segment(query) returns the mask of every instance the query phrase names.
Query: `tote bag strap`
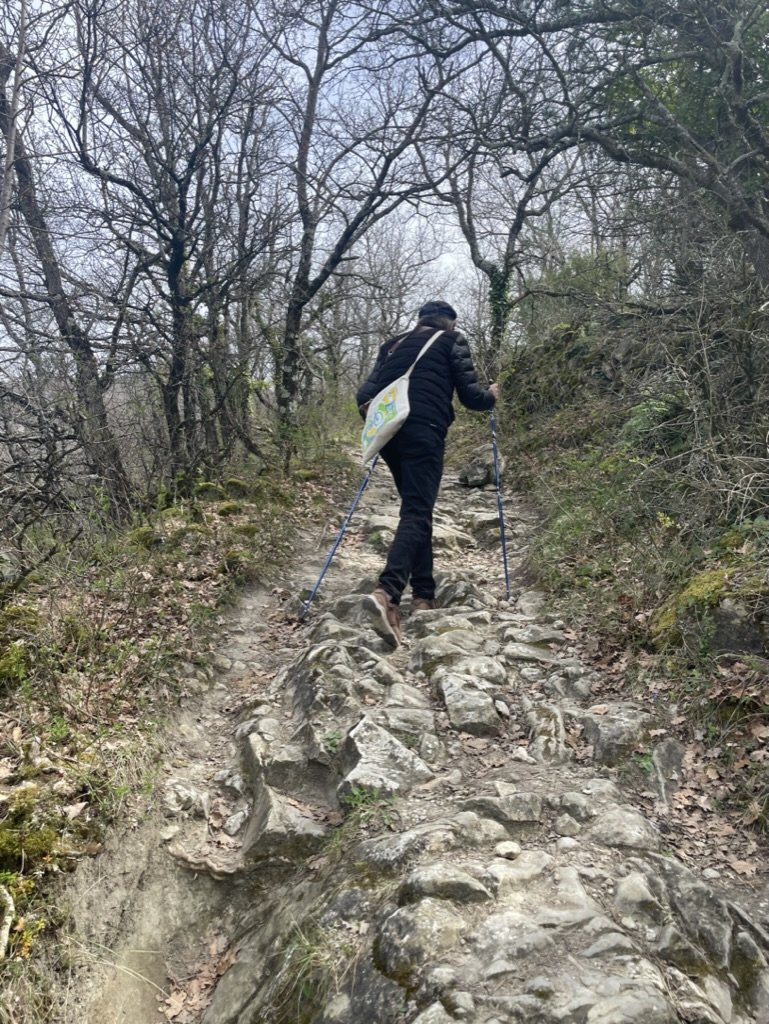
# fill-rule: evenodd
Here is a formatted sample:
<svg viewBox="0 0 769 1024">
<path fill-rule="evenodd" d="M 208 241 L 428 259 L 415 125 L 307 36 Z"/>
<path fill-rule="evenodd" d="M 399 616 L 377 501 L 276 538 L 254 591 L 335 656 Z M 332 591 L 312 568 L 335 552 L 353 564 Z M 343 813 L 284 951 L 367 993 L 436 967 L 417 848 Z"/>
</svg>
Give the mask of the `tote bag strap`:
<svg viewBox="0 0 769 1024">
<path fill-rule="evenodd" d="M 417 363 L 437 339 L 444 332 L 442 329 L 435 332 L 428 340 L 422 348 L 414 361 L 407 371 L 403 376 L 408 379 Z"/>
</svg>

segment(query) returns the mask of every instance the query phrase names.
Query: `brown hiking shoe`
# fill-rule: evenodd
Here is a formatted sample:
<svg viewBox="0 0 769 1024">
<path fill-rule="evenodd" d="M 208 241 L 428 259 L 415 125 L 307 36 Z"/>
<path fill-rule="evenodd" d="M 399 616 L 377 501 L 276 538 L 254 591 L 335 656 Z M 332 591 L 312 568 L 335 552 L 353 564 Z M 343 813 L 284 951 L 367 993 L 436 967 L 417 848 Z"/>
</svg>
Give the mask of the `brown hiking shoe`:
<svg viewBox="0 0 769 1024">
<path fill-rule="evenodd" d="M 372 593 L 364 598 L 363 607 L 369 615 L 374 631 L 395 649 L 401 643 L 400 614 L 399 607 L 395 604 L 383 588 L 377 587 Z"/>
<path fill-rule="evenodd" d="M 435 599 L 430 599 L 419 597 L 413 598 L 411 607 L 413 612 L 425 610 L 434 610 L 436 607 Z"/>
</svg>

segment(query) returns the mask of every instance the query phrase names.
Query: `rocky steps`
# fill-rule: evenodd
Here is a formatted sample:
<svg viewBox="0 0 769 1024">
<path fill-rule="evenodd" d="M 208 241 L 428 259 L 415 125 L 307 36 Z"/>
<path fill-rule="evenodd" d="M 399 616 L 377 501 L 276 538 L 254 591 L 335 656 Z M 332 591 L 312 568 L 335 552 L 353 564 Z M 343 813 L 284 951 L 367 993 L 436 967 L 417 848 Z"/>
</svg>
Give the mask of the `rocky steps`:
<svg viewBox="0 0 769 1024">
<path fill-rule="evenodd" d="M 273 595 L 244 594 L 212 671 L 188 670 L 186 705 L 170 734 L 162 791 L 97 861 L 80 870 L 73 890 L 75 965 L 62 1020 L 109 1024 L 416 1024 L 675 1024 L 767 1024 L 769 1020 L 769 939 L 761 923 L 685 864 L 622 789 L 617 770 L 655 723 L 633 700 L 593 707 L 592 676 L 540 595 L 514 585 L 532 523 L 512 501 L 507 508 L 514 600 L 503 600 L 494 491 L 445 483 L 437 515 L 438 610 L 404 615 L 404 645 L 392 654 L 367 622 L 359 597 L 372 588 L 398 512 L 384 469 L 374 479 L 305 627 L 285 614 L 300 586 L 310 584 L 324 551 L 317 545 Z M 663 808 L 678 784 L 682 750 L 668 738 L 654 752 L 658 802 Z M 578 764 L 566 739 L 576 722 L 592 748 L 592 761 Z"/>
</svg>

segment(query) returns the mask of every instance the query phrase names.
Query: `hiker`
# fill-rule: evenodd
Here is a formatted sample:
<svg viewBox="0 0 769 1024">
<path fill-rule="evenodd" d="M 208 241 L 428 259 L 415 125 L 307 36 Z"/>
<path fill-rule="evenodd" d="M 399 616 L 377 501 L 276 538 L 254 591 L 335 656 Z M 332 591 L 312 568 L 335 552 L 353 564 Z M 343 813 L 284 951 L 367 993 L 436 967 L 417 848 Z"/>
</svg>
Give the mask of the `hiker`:
<svg viewBox="0 0 769 1024">
<path fill-rule="evenodd" d="M 414 362 L 427 339 L 438 330 L 443 331 L 414 367 L 409 386 L 410 413 L 402 427 L 381 450 L 381 455 L 391 472 L 401 500 L 399 524 L 376 588 L 363 602 L 377 632 L 394 648 L 400 644 L 400 603 L 402 594 L 410 580 L 413 594 L 412 611 L 435 608 L 435 582 L 433 577 L 432 516 L 442 475 L 445 439 L 454 415 L 452 401 L 455 388 L 461 404 L 474 411 L 491 410 L 498 396 L 498 386 L 495 382 L 486 389 L 479 384 L 465 337 L 454 329 L 457 317 L 455 310 L 445 301 L 430 301 L 420 308 L 416 327 L 383 343 L 373 369 L 355 396 L 360 412 L 365 417 L 368 405 L 378 392 L 405 373 Z"/>
</svg>

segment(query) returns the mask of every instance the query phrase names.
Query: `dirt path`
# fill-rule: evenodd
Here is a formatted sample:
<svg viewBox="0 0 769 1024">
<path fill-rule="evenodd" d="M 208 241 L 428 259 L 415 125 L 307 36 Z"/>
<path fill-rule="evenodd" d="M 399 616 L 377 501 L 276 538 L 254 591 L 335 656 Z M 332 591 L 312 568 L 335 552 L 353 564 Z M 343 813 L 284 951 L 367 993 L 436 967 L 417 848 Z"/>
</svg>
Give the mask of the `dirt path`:
<svg viewBox="0 0 769 1024">
<path fill-rule="evenodd" d="M 393 654 L 373 635 L 352 593 L 371 590 L 396 512 L 395 495 L 382 471 L 374 479 L 306 627 L 285 616 L 299 591 L 313 582 L 332 537 L 306 538 L 305 554 L 272 592 L 246 591 L 228 620 L 212 672 L 190 672 L 184 706 L 168 732 L 161 782 L 97 859 L 81 868 L 72 888 L 72 976 L 59 1018 L 62 1024 L 146 1024 L 169 1019 L 181 1024 L 369 1024 L 518 1021 L 663 1024 L 678 1020 L 739 1024 L 769 1020 L 767 940 L 759 920 L 668 858 L 671 845 L 615 784 L 655 721 L 631 701 L 600 702 L 600 678 L 582 663 L 566 626 L 547 613 L 541 595 L 521 590 L 516 575 L 533 523 L 515 501 L 506 501 L 513 602 L 504 597 L 494 491 L 462 489 L 447 479 L 435 521 L 443 609 L 405 620 L 404 645 Z M 681 752 L 669 736 L 655 744 L 653 786 L 658 820 L 674 820 L 673 794 L 680 781 Z M 352 981 L 343 965 L 350 960 L 359 966 Z M 343 893 L 354 909 L 338 910 Z"/>
</svg>

